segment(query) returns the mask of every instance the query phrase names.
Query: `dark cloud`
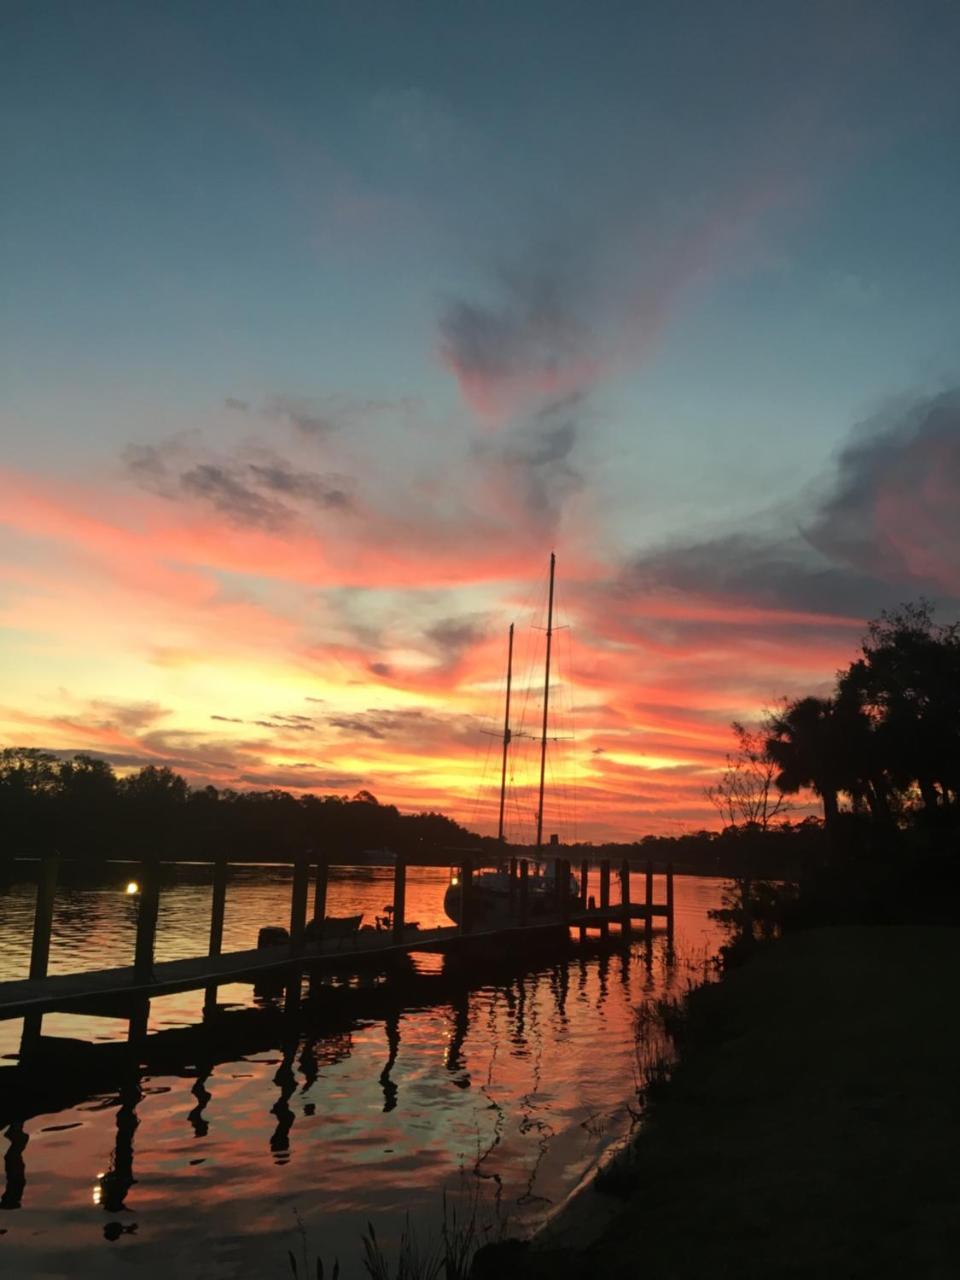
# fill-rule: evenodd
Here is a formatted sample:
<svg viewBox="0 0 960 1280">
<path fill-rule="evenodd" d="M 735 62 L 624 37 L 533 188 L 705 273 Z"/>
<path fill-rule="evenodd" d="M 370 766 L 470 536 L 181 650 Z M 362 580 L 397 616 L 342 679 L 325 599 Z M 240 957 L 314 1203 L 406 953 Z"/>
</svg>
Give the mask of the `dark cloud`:
<svg viewBox="0 0 960 1280">
<path fill-rule="evenodd" d="M 414 744 L 421 750 L 426 750 L 431 742 L 448 742 L 455 741 L 472 743 L 478 741 L 482 725 L 472 716 L 445 716 L 414 709 L 390 709 L 372 708 L 362 712 L 330 718 L 327 723 L 344 733 L 379 740 L 388 739 L 405 739 Z"/>
<path fill-rule="evenodd" d="M 224 403 L 225 407 L 231 410 L 244 413 L 248 411 L 250 407 L 249 402 L 233 397 L 226 397 Z"/>
<path fill-rule="evenodd" d="M 251 771 L 240 774 L 237 781 L 254 787 L 271 789 L 277 788 L 339 793 L 356 788 L 364 783 L 365 779 L 359 775 L 323 773 L 312 768 L 284 770 L 278 771 L 267 768 L 259 771 Z"/>
<path fill-rule="evenodd" d="M 590 377 L 592 334 L 583 319 L 580 293 L 556 265 L 558 254 L 544 255 L 544 263 L 502 274 L 498 280 L 500 300 L 494 303 L 480 303 L 462 299 L 449 301 L 439 320 L 441 356 L 457 377 L 467 400 L 483 412 L 505 411 L 582 386 Z"/>
<path fill-rule="evenodd" d="M 883 579 L 911 582 L 960 596 L 960 390 L 956 389 L 894 409 L 863 425 L 840 455 L 836 485 L 804 531 L 810 542 L 826 555 Z"/>
<path fill-rule="evenodd" d="M 539 519 L 555 520 L 566 501 L 584 487 L 585 477 L 572 460 L 578 441 L 580 429 L 577 415 L 582 406 L 582 397 L 576 393 L 547 406 L 538 412 L 531 422 L 497 445 L 498 463 L 514 476 L 521 489 L 525 507 Z"/>
<path fill-rule="evenodd" d="M 225 459 L 205 456 L 198 446 L 175 439 L 162 444 L 129 446 L 122 455 L 129 474 L 140 487 L 173 501 L 189 500 L 210 506 L 238 525 L 277 530 L 317 512 L 348 512 L 353 508 L 352 479 L 336 473 L 325 474 L 297 465 L 260 446 L 247 445 L 234 457 Z"/>
<path fill-rule="evenodd" d="M 391 678 L 393 674 L 393 669 L 388 663 L 377 661 L 368 663 L 368 670 L 373 674 L 385 678 Z"/>
<path fill-rule="evenodd" d="M 243 719 L 215 714 L 211 714 L 210 718 L 213 720 L 231 723 L 244 723 Z"/>
<path fill-rule="evenodd" d="M 489 620 L 486 614 L 477 613 L 442 619 L 427 628 L 425 634 L 428 641 L 437 650 L 444 665 L 453 665 L 460 659 L 464 652 L 484 637 L 488 630 Z"/>
<path fill-rule="evenodd" d="M 868 617 L 910 596 L 933 593 L 946 602 L 960 600 L 960 393 L 954 391 L 898 406 L 858 427 L 837 459 L 835 473 L 825 481 L 808 514 L 795 529 L 764 533 L 735 533 L 712 539 L 671 544 L 636 556 L 625 568 L 615 590 L 632 593 L 661 589 L 708 595 L 725 601 L 852 617 Z"/>
<path fill-rule="evenodd" d="M 325 437 L 338 429 L 338 423 L 335 416 L 319 409 L 314 402 L 278 394 L 267 401 L 264 408 L 268 417 L 285 420 L 303 434 L 315 438 Z"/>
</svg>

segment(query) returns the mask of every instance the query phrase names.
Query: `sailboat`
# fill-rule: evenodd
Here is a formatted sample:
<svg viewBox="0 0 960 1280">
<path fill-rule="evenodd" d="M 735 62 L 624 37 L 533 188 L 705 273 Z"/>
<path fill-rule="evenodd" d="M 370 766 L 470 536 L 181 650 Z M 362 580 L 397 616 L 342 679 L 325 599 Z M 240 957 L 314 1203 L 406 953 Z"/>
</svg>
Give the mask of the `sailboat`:
<svg viewBox="0 0 960 1280">
<path fill-rule="evenodd" d="M 502 861 L 498 868 L 479 872 L 473 877 L 471 897 L 473 918 L 478 927 L 500 925 L 507 922 L 516 911 L 515 883 L 511 883 L 509 868 Z M 549 719 L 549 705 L 556 556 L 551 552 L 550 560 L 543 709 L 540 754 L 539 799 L 537 815 L 535 860 L 539 860 L 543 846 L 544 797 Z M 578 892 L 577 881 L 570 875 L 566 886 L 557 883 L 557 865 L 555 861 L 552 876 L 537 870 L 527 878 L 527 913 L 532 916 L 556 913 L 559 908 L 560 894 L 565 893 L 574 901 Z M 512 741 L 510 722 L 514 628 L 512 623 L 509 629 L 504 727 L 502 739 L 502 756 L 498 834 L 499 844 L 504 845 L 505 804 L 509 749 Z M 445 894 L 444 911 L 450 919 L 460 923 L 462 899 L 459 871 L 455 869 Z"/>
</svg>

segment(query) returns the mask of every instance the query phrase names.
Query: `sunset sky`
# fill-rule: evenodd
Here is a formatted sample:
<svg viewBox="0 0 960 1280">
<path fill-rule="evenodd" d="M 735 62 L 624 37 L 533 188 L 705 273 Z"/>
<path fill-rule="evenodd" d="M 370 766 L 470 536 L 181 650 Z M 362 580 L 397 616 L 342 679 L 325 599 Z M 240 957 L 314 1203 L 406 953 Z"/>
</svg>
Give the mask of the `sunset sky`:
<svg viewBox="0 0 960 1280">
<path fill-rule="evenodd" d="M 0 742 L 102 754 L 121 768 L 167 763 L 201 785 L 372 793 L 405 809 L 436 808 L 491 831 L 508 623 L 517 625 L 516 729 L 535 731 L 549 552 L 558 555 L 557 705 L 545 826 L 567 838 L 635 837 L 717 824 L 703 793 L 729 748 L 731 719 L 753 720 L 782 696 L 826 689 L 878 610 L 926 594 L 951 618 L 960 600 L 960 9 L 952 3 L 409 3 L 9 3 L 1 17 L 0 379 Z M 517 737 L 509 834 L 533 835 L 532 738 Z"/>
</svg>

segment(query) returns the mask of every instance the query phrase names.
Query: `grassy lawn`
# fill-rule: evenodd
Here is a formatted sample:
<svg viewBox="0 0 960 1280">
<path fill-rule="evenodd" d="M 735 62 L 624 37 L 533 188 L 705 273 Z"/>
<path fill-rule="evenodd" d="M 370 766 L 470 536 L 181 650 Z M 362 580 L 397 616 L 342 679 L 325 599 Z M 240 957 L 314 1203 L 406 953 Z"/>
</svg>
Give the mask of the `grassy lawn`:
<svg viewBox="0 0 960 1280">
<path fill-rule="evenodd" d="M 960 1031 L 956 985 L 960 970 L 960 931 L 947 928 L 844 928 L 794 934 L 694 998 L 680 1065 L 670 1086 L 657 1101 L 637 1148 L 637 1182 L 619 1217 L 597 1246 L 581 1256 L 528 1254 L 523 1274 L 551 1276 L 742 1277 L 952 1277 L 960 1274 Z"/>
</svg>

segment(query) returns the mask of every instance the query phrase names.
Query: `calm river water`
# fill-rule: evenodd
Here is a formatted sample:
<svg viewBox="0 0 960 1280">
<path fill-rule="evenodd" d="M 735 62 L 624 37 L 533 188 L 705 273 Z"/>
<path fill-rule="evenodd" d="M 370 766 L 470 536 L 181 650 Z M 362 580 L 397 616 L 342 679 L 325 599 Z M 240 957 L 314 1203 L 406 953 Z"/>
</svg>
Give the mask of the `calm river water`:
<svg viewBox="0 0 960 1280">
<path fill-rule="evenodd" d="M 475 974 L 425 955 L 382 1008 L 368 1002 L 361 1016 L 332 1015 L 323 994 L 284 1025 L 277 999 L 242 985 L 221 986 L 217 999 L 253 1030 L 212 1067 L 187 1054 L 160 1070 L 53 1101 L 41 1115 L 20 1108 L 0 1084 L 5 1180 L 0 1217 L 0 1269 L 10 1276 L 288 1277 L 287 1248 L 299 1248 L 298 1216 L 313 1256 L 339 1257 L 344 1280 L 362 1276 L 360 1237 L 369 1220 L 384 1241 L 395 1241 L 406 1215 L 424 1240 L 438 1234 L 443 1191 L 464 1210 L 478 1196 L 482 1221 L 517 1234 L 536 1228 L 584 1179 L 631 1127 L 637 1077 L 636 1010 L 646 1001 L 686 990 L 723 941 L 707 910 L 720 904 L 721 880 L 677 876 L 674 949 L 658 931 L 649 950 L 640 937 L 626 953 L 584 949 Z M 123 894 L 127 872 L 119 868 L 115 882 L 59 889 L 50 969 L 53 973 L 130 963 L 137 903 Z M 225 950 L 255 945 L 258 926 L 289 919 L 290 877 L 283 869 L 233 869 L 223 938 Z M 157 952 L 159 960 L 203 953 L 209 924 L 209 872 L 186 868 L 162 892 Z M 26 976 L 35 888 L 16 883 L 0 891 L 0 980 Z M 341 867 L 330 874 L 329 914 L 380 913 L 391 898 L 392 870 Z M 408 873 L 407 916 L 425 927 L 443 923 L 444 870 L 420 869 Z M 48 1014 L 43 1034 L 98 1041 L 124 1038 L 127 1026 L 117 1019 Z M 202 992 L 156 998 L 150 1012 L 150 1032 L 195 1025 L 201 1020 Z M 0 1022 L 0 1080 L 19 1045 L 20 1022 Z"/>
</svg>

